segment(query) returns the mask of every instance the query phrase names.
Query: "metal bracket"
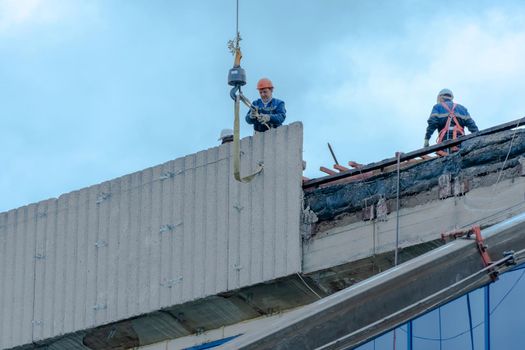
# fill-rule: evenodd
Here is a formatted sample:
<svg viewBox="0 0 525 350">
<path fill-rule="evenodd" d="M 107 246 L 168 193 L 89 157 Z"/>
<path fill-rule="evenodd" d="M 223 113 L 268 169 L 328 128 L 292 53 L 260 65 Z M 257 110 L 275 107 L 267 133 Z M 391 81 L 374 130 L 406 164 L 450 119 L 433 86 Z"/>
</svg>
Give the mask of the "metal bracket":
<svg viewBox="0 0 525 350">
<path fill-rule="evenodd" d="M 376 205 L 376 215 L 377 221 L 387 221 L 388 219 L 388 215 L 389 211 L 388 206 L 386 199 L 384 195 L 381 195 Z"/>
<path fill-rule="evenodd" d="M 452 240 L 465 236 L 469 238 L 472 233 L 472 228 L 469 228 L 465 229 L 460 229 L 451 231 L 444 233 L 441 234 L 441 239 L 446 242 Z"/>
<path fill-rule="evenodd" d="M 99 204 L 108 199 L 111 197 L 111 193 L 101 192 L 101 193 L 97 195 L 96 204 Z"/>
<path fill-rule="evenodd" d="M 184 170 L 180 170 L 176 172 L 174 172 L 168 171 L 161 174 L 159 178 L 159 180 L 163 180 L 173 178 L 178 175 L 182 173 L 183 171 Z"/>
<path fill-rule="evenodd" d="M 108 243 L 106 241 L 102 240 L 99 240 L 95 242 L 95 246 L 96 248 L 100 248 L 108 246 Z"/>
<path fill-rule="evenodd" d="M 107 309 L 107 304 L 103 303 L 105 304 L 96 304 L 93 306 L 93 310 L 97 311 L 99 310 L 103 310 Z"/>
<path fill-rule="evenodd" d="M 476 225 L 472 227 L 472 231 L 475 235 L 476 243 L 485 267 L 491 266 L 492 261 L 488 253 L 488 248 L 484 243 L 484 241 L 481 235 L 480 225 Z M 498 271 L 493 268 L 488 269 L 491 279 L 495 282 L 498 278 Z"/>
<path fill-rule="evenodd" d="M 513 250 L 509 250 L 511 251 L 504 251 L 503 254 L 504 257 L 508 257 L 508 260 L 506 260 L 505 265 L 509 266 L 513 266 L 517 264 L 516 260 L 515 259 L 515 251 Z"/>
<path fill-rule="evenodd" d="M 457 178 L 454 178 L 452 189 L 453 189 L 453 195 L 457 197 L 465 195 L 470 190 L 469 181 L 460 177 L 455 177 Z"/>
<path fill-rule="evenodd" d="M 183 281 L 183 277 L 179 277 L 175 279 L 164 279 L 160 284 L 162 287 L 171 288 L 176 284 L 177 284 Z"/>
<path fill-rule="evenodd" d="M 373 203 L 373 197 L 368 197 L 363 200 L 364 203 L 362 209 L 362 218 L 364 221 L 373 220 L 376 218 L 376 210 L 375 203 Z M 370 204 L 368 203 L 371 199 L 372 203 Z"/>
<path fill-rule="evenodd" d="M 159 229 L 159 233 L 161 234 L 166 232 L 170 232 L 174 231 L 177 227 L 182 225 L 184 223 L 180 222 L 176 224 L 169 224 L 161 225 Z"/>
<path fill-rule="evenodd" d="M 162 173 L 159 177 L 159 180 L 163 180 L 175 177 L 175 173 L 171 172 L 164 172 L 166 173 Z"/>
<path fill-rule="evenodd" d="M 521 156 L 518 159 L 518 161 L 520 165 L 520 174 L 521 176 L 525 176 L 525 157 Z"/>
<path fill-rule="evenodd" d="M 484 266 L 487 267 L 492 266 L 493 262 L 489 255 L 488 250 L 488 246 L 485 245 L 483 238 L 481 234 L 481 230 L 479 225 L 475 225 L 470 228 L 459 230 L 452 231 L 445 233 L 441 234 L 441 237 L 444 241 L 456 239 L 460 237 L 466 236 L 467 239 L 474 235 L 477 247 L 480 254 Z M 489 275 L 493 281 L 497 281 L 499 272 L 493 267 L 490 267 L 488 270 Z"/>
<path fill-rule="evenodd" d="M 438 181 L 438 189 L 439 199 L 444 199 L 449 197 L 452 196 L 451 174 L 447 173 L 446 173 L 439 176 Z"/>
</svg>

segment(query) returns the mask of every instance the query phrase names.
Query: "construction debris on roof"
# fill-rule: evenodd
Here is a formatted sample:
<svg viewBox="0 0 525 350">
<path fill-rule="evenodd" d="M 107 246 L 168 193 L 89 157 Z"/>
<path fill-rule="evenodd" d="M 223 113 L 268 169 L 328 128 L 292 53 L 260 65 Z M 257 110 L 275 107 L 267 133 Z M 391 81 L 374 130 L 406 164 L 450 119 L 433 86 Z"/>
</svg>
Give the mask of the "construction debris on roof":
<svg viewBox="0 0 525 350">
<path fill-rule="evenodd" d="M 414 164 L 408 164 L 401 172 L 400 181 L 401 207 L 412 207 L 430 200 L 456 195 L 461 195 L 466 191 L 485 186 L 489 186 L 505 179 L 519 176 L 523 170 L 525 147 L 525 131 L 520 129 L 515 131 L 506 131 L 478 138 L 473 138 L 464 142 L 458 152 L 453 153 L 446 157 L 433 158 Z M 393 208 L 393 201 L 396 197 L 397 174 L 392 171 L 373 175 L 362 181 L 354 181 L 347 183 L 338 183 L 322 188 L 305 190 L 305 203 L 317 216 L 320 223 L 328 221 L 340 220 L 346 215 L 360 212 L 363 219 L 367 214 L 364 209 L 375 203 L 385 200 L 389 211 Z"/>
</svg>

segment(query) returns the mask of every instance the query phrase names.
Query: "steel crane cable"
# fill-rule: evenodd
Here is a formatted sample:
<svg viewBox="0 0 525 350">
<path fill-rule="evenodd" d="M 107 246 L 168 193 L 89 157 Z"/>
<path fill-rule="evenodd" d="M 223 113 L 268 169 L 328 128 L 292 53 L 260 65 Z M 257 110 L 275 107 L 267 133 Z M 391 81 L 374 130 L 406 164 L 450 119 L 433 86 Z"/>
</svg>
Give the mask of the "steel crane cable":
<svg viewBox="0 0 525 350">
<path fill-rule="evenodd" d="M 229 40 L 228 47 L 234 56 L 234 64 L 228 75 L 228 84 L 234 87 L 230 90 L 230 96 L 234 101 L 234 120 L 233 157 L 234 177 L 238 182 L 247 183 L 253 180 L 263 169 L 263 164 L 259 162 L 257 170 L 253 174 L 243 177 L 240 175 L 240 158 L 241 154 L 240 147 L 240 102 L 242 101 L 244 104 L 257 113 L 257 110 L 246 97 L 242 94 L 241 87 L 246 84 L 246 72 L 241 68 L 240 63 L 242 56 L 240 47 L 239 16 L 239 0 L 236 0 L 236 36 L 234 40 Z"/>
</svg>

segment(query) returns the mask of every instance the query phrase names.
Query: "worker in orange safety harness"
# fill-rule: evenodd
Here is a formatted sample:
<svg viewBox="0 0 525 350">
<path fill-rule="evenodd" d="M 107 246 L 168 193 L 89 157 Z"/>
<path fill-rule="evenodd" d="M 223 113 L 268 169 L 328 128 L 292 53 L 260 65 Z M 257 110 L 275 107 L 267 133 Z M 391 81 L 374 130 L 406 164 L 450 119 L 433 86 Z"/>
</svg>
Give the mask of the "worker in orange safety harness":
<svg viewBox="0 0 525 350">
<path fill-rule="evenodd" d="M 424 147 L 428 147 L 430 138 L 434 131 L 438 129 L 439 134 L 438 135 L 437 143 L 440 143 L 446 140 L 454 139 L 465 134 L 464 128 L 467 127 L 471 133 L 477 132 L 478 128 L 476 124 L 469 114 L 468 110 L 463 106 L 453 102 L 454 96 L 451 90 L 445 88 L 440 91 L 437 98 L 437 104 L 434 105 L 429 118 L 424 141 Z"/>
<path fill-rule="evenodd" d="M 272 97 L 274 87 L 270 79 L 262 78 L 257 82 L 257 88 L 261 98 L 252 102 L 254 108 L 249 111 L 245 118 L 247 123 L 253 125 L 255 131 L 260 132 L 264 132 L 272 128 L 276 128 L 282 125 L 286 117 L 285 102 Z"/>
</svg>

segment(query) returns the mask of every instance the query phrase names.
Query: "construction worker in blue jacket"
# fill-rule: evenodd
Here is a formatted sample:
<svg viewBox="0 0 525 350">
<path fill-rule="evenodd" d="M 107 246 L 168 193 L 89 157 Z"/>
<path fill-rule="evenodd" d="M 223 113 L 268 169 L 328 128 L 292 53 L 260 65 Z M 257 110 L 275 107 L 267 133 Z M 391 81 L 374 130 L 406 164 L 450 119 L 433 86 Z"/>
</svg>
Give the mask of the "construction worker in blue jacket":
<svg viewBox="0 0 525 350">
<path fill-rule="evenodd" d="M 437 143 L 456 138 L 465 134 L 464 128 L 467 127 L 471 133 L 477 132 L 478 128 L 476 124 L 469 114 L 468 110 L 463 106 L 453 102 L 454 96 L 450 89 L 442 89 L 439 93 L 437 99 L 437 104 L 434 105 L 429 118 L 424 141 L 424 147 L 428 147 L 430 138 L 436 129 L 439 131 Z"/>
<path fill-rule="evenodd" d="M 256 132 L 264 132 L 272 128 L 276 128 L 282 125 L 286 117 L 285 103 L 282 101 L 272 97 L 274 87 L 273 86 L 272 81 L 266 78 L 261 78 L 256 85 L 261 98 L 253 101 L 252 105 L 256 108 L 249 111 L 245 118 L 248 124 L 252 124 Z"/>
</svg>

